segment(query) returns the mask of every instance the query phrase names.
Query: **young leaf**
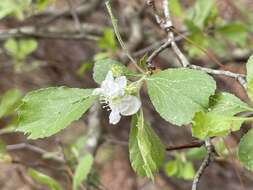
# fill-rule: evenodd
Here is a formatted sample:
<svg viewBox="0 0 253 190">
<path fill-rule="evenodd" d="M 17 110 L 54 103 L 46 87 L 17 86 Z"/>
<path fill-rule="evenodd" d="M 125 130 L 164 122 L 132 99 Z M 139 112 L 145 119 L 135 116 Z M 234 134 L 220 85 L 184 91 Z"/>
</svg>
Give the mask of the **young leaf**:
<svg viewBox="0 0 253 190">
<path fill-rule="evenodd" d="M 203 28 L 208 17 L 209 16 L 214 5 L 214 1 L 213 0 L 205 1 L 201 0 L 197 0 L 194 6 L 193 12 L 192 13 L 191 11 L 192 15 L 190 15 L 190 19 L 188 20 L 193 20 L 194 23 L 201 28 Z"/>
<path fill-rule="evenodd" d="M 176 160 L 172 160 L 166 163 L 164 169 L 166 175 L 171 177 L 176 176 L 177 176 L 180 170 L 179 166 L 180 168 L 180 166 L 178 162 L 178 160 L 174 159 Z"/>
<path fill-rule="evenodd" d="M 219 136 L 223 136 L 229 134 L 231 130 L 232 131 L 236 131 L 239 130 L 242 124 L 246 119 L 246 118 L 230 116 L 219 115 L 211 112 L 207 113 L 201 112 L 197 112 L 193 120 L 193 124 L 192 131 L 193 136 L 196 137 L 200 139 L 204 139 L 207 137 Z"/>
<path fill-rule="evenodd" d="M 20 90 L 16 89 L 11 89 L 4 93 L 4 94 L 1 99 L 0 106 L 0 118 L 12 114 L 17 107 L 21 100 L 22 96 L 22 92 Z"/>
<path fill-rule="evenodd" d="M 207 113 L 202 112 L 196 113 L 195 118 L 194 116 L 193 123 L 192 132 L 194 136 L 198 138 L 203 139 L 207 137 L 217 136 L 221 136 L 226 135 L 230 133 L 230 131 L 235 131 L 240 129 L 241 125 L 246 119 L 241 117 L 235 117 L 234 115 L 238 113 L 248 111 L 252 111 L 252 108 L 251 108 L 234 95 L 227 93 L 220 93 L 210 97 L 210 106 Z"/>
<path fill-rule="evenodd" d="M 210 108 L 209 110 L 213 113 L 218 114 L 216 115 L 232 116 L 238 113 L 243 112 L 249 111 L 253 111 L 253 109 L 248 106 L 247 104 L 242 101 L 237 97 L 232 94 L 224 92 L 222 93 L 215 94 L 215 95 L 210 97 Z"/>
<path fill-rule="evenodd" d="M 93 156 L 89 154 L 87 155 L 85 155 L 80 161 L 76 169 L 73 180 L 73 190 L 78 190 L 79 185 L 83 182 L 82 181 L 86 180 L 89 173 L 91 169 L 93 162 Z"/>
<path fill-rule="evenodd" d="M 17 53 L 18 55 L 18 48 L 19 50 L 18 46 L 18 42 L 13 38 L 9 38 L 6 42 L 5 40 L 4 47 L 8 52 L 10 55 L 15 56 Z"/>
<path fill-rule="evenodd" d="M 151 127 L 144 122 L 143 112 L 140 112 L 140 114 L 133 116 L 131 130 L 130 129 L 129 146 L 129 152 L 130 160 L 132 167 L 137 174 L 141 176 L 146 176 L 153 179 L 154 177 L 154 172 L 158 172 L 159 168 L 164 161 L 165 155 L 165 151 L 164 147 L 160 141 L 159 137 L 157 136 Z"/>
<path fill-rule="evenodd" d="M 42 184 L 46 185 L 52 190 L 62 190 L 62 187 L 61 186 L 57 181 L 50 177 L 42 173 L 31 168 L 29 168 L 28 171 L 28 175 L 29 175 L 36 181 Z"/>
<path fill-rule="evenodd" d="M 72 122 L 79 119 L 88 109 L 92 105 L 96 98 L 96 96 L 92 96 L 92 90 L 88 89 L 84 89 L 61 87 L 51 87 L 49 88 L 41 89 L 27 94 L 23 100 L 21 105 L 18 110 L 19 124 L 17 131 L 22 132 L 29 134 L 28 138 L 33 139 L 41 138 L 50 136 L 56 133 L 65 128 Z"/>
<path fill-rule="evenodd" d="M 193 148 L 187 151 L 185 154 L 187 158 L 187 159 L 194 160 L 203 160 L 205 157 L 206 153 L 206 149 L 203 147 L 199 147 L 201 148 Z"/>
<path fill-rule="evenodd" d="M 37 49 L 38 45 L 37 41 L 33 39 L 24 39 L 26 40 L 22 40 L 18 41 L 19 45 L 19 54 L 23 56 L 24 57 L 25 57 L 33 52 Z"/>
<path fill-rule="evenodd" d="M 97 61 L 96 60 L 93 70 L 93 77 L 95 81 L 99 84 L 104 80 L 109 70 L 112 70 L 114 76 L 125 75 L 129 74 L 130 72 L 124 65 L 119 62 L 116 61 L 111 59 L 102 59 Z"/>
<path fill-rule="evenodd" d="M 26 56 L 30 54 L 37 49 L 38 45 L 36 40 L 30 39 L 14 40 L 16 39 L 11 38 L 7 40 L 4 45 L 5 49 L 7 50 L 9 54 L 19 60 L 21 60 L 25 59 Z"/>
<path fill-rule="evenodd" d="M 192 162 L 186 160 L 184 155 L 182 154 L 176 154 L 176 158 L 175 159 L 170 161 L 167 163 L 166 164 L 164 168 L 165 170 L 165 174 L 170 177 L 173 177 L 181 179 L 190 180 L 195 176 L 195 170 L 193 166 Z"/>
<path fill-rule="evenodd" d="M 246 80 L 247 78 L 247 91 L 248 95 L 252 102 L 253 100 L 253 54 L 249 59 L 246 65 L 247 71 Z"/>
<path fill-rule="evenodd" d="M 176 17 L 180 17 L 184 16 L 184 11 L 183 13 L 181 5 L 179 1 L 180 0 L 170 0 L 169 3 L 169 7 L 172 14 L 173 15 L 178 16 Z"/>
<path fill-rule="evenodd" d="M 223 38 L 227 38 L 230 41 L 240 45 L 243 46 L 246 44 L 247 36 L 247 29 L 245 25 L 241 23 L 230 23 L 218 28 L 218 29 L 215 31 L 219 33 L 218 34 L 222 35 Z"/>
<path fill-rule="evenodd" d="M 104 49 L 111 51 L 115 51 L 117 47 L 115 35 L 113 29 L 109 28 L 105 28 L 104 31 L 103 37 L 99 39 L 98 44 L 99 48 Z"/>
<path fill-rule="evenodd" d="M 246 168 L 253 171 L 253 129 L 251 129 L 248 133 L 243 136 L 240 141 L 238 153 L 239 159 Z"/>
<path fill-rule="evenodd" d="M 41 11 L 45 9 L 48 5 L 50 2 L 50 0 L 37 0 L 36 3 L 36 9 L 37 11 Z"/>
<path fill-rule="evenodd" d="M 168 69 L 153 75 L 147 79 L 148 94 L 157 112 L 166 120 L 172 123 L 172 124 L 181 125 L 190 123 L 196 112 L 203 110 L 208 107 L 209 97 L 211 95 L 214 93 L 216 86 L 215 81 L 208 75 L 200 71 L 193 70 L 189 69 Z"/>
<path fill-rule="evenodd" d="M 29 7 L 32 1 L 30 0 L 1 0 L 0 3 L 0 19 L 1 19 L 7 16 L 14 16 L 21 20 L 24 19 L 24 11 L 26 11 Z"/>
</svg>

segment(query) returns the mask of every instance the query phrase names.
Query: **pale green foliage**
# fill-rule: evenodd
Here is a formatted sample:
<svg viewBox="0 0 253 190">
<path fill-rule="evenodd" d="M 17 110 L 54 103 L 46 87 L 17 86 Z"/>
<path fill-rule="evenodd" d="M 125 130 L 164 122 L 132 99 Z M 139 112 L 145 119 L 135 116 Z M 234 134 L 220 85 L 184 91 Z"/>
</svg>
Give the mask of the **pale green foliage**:
<svg viewBox="0 0 253 190">
<path fill-rule="evenodd" d="M 115 51 L 117 47 L 116 40 L 114 32 L 111 28 L 105 28 L 104 31 L 103 37 L 100 38 L 98 42 L 98 46 L 99 48 L 104 49 L 110 51 Z"/>
<path fill-rule="evenodd" d="M 77 71 L 78 72 L 76 72 L 79 77 L 83 77 L 87 71 L 92 69 L 93 65 L 92 63 L 86 62 L 82 64 Z"/>
<path fill-rule="evenodd" d="M 190 14 L 189 18 L 195 23 L 195 25 L 201 28 L 203 28 L 207 19 L 211 12 L 214 5 L 214 0 L 207 0 L 209 1 L 201 0 L 197 0 L 192 11 L 192 12 L 188 13 Z"/>
<path fill-rule="evenodd" d="M 28 171 L 28 175 L 30 175 L 33 179 L 39 183 L 40 183 L 47 186 L 52 190 L 63 190 L 60 184 L 55 180 L 49 176 L 38 171 L 31 168 L 30 167 Z"/>
<path fill-rule="evenodd" d="M 253 170 L 253 129 L 251 129 L 248 133 L 243 136 L 240 141 L 238 153 L 239 159 L 247 169 L 252 170 Z"/>
<path fill-rule="evenodd" d="M 0 19 L 1 19 L 7 16 L 14 16 L 19 19 L 21 20 L 24 19 L 24 12 L 28 10 L 30 5 L 32 1 L 30 0 L 1 0 L 0 3 Z"/>
<path fill-rule="evenodd" d="M 191 160 L 203 160 L 205 157 L 206 153 L 206 149 L 203 147 L 199 147 L 201 148 L 193 148 L 189 150 L 185 153 L 186 157 Z"/>
<path fill-rule="evenodd" d="M 241 112 L 252 111 L 253 111 L 253 109 L 248 106 L 247 104 L 242 101 L 237 97 L 232 94 L 224 92 L 216 94 L 215 95 L 210 97 L 210 104 L 209 111 L 218 115 L 231 116 Z"/>
<path fill-rule="evenodd" d="M 22 96 L 22 92 L 20 90 L 16 89 L 11 89 L 6 92 L 5 92 L 1 98 L 0 105 L 0 118 L 6 116 L 7 116 L 14 113 L 14 112 L 21 100 Z"/>
<path fill-rule="evenodd" d="M 179 0 L 168 0 L 169 2 L 169 7 L 172 14 L 173 15 L 180 17 L 184 16 L 184 12 L 183 11 L 180 3 Z"/>
<path fill-rule="evenodd" d="M 37 49 L 38 45 L 37 41 L 33 39 L 26 39 L 18 40 L 11 38 L 10 38 L 5 42 L 4 46 L 8 53 L 16 59 L 18 60 L 22 60 L 26 58 L 26 56 L 27 56 L 33 52 Z"/>
<path fill-rule="evenodd" d="M 245 120 L 245 118 L 241 118 L 232 116 L 229 116 L 219 115 L 211 112 L 207 113 L 201 112 L 197 112 L 194 118 L 193 124 L 192 131 L 193 136 L 198 138 L 201 139 L 205 139 L 206 137 L 221 136 L 227 135 L 232 131 L 236 131 L 240 129 L 241 125 Z"/>
<path fill-rule="evenodd" d="M 91 95 L 92 91 L 93 90 L 62 87 L 51 87 L 34 91 L 26 95 L 22 102 L 22 103 L 18 110 L 19 124 L 17 131 L 23 132 L 26 134 L 30 134 L 28 138 L 33 139 L 41 138 L 50 136 L 58 132 L 68 126 L 72 122 L 80 118 L 87 110 L 93 103 L 96 97 Z"/>
<path fill-rule="evenodd" d="M 130 74 L 130 72 L 124 65 L 117 61 L 110 59 L 102 59 L 97 61 L 96 60 L 93 70 L 93 77 L 95 81 L 99 84 L 104 80 L 109 70 L 111 70 L 112 71 L 114 76 L 126 75 Z"/>
<path fill-rule="evenodd" d="M 172 124 L 181 125 L 190 123 L 195 113 L 199 111 L 204 110 L 208 107 L 209 97 L 210 95 L 214 94 L 215 88 L 216 88 L 215 81 L 208 75 L 200 71 L 193 70 L 189 69 L 167 69 L 151 76 L 147 80 L 148 93 L 153 105 L 158 113 L 166 120 L 172 123 Z"/>
<path fill-rule="evenodd" d="M 36 0 L 36 9 L 37 11 L 41 11 L 45 9 L 47 7 L 51 0 Z"/>
<path fill-rule="evenodd" d="M 93 156 L 91 154 L 87 154 L 89 155 L 86 155 L 82 158 L 81 159 L 78 164 L 77 168 L 76 168 L 73 180 L 73 190 L 78 190 L 78 187 L 81 185 L 82 181 L 86 180 L 89 173 L 91 169 L 93 162 Z"/>
<path fill-rule="evenodd" d="M 238 45 L 244 46 L 246 42 L 247 36 L 247 29 L 245 25 L 241 23 L 235 23 L 237 22 L 233 23 L 226 24 L 223 26 L 217 28 L 216 31 L 221 37 L 225 38 L 231 42 L 234 42 L 236 44 L 240 44 Z"/>
<path fill-rule="evenodd" d="M 230 133 L 230 131 L 235 131 L 240 129 L 241 125 L 245 120 L 245 118 L 239 117 L 235 117 L 234 115 L 241 112 L 248 111 L 252 111 L 252 108 L 249 107 L 243 102 L 238 98 L 231 94 L 226 93 L 222 93 L 211 97 L 210 100 L 210 107 L 208 112 L 197 112 L 193 120 L 193 125 L 192 130 L 193 136 L 198 138 L 203 139 L 207 137 L 220 136 L 226 135 Z"/>
<path fill-rule="evenodd" d="M 166 176 L 173 177 L 181 179 L 190 180 L 195 176 L 195 170 L 193 166 L 192 162 L 186 160 L 185 156 L 182 154 L 176 154 L 176 155 L 175 159 L 168 162 L 166 164 L 164 168 Z"/>
<path fill-rule="evenodd" d="M 247 91 L 248 95 L 252 102 L 253 100 L 253 54 L 249 59 L 246 65 L 247 71 L 246 80 L 247 78 Z"/>
<path fill-rule="evenodd" d="M 165 155 L 165 151 L 164 147 L 160 141 L 159 137 L 157 136 L 151 127 L 144 122 L 143 114 L 142 111 L 140 113 L 133 117 L 132 122 L 129 139 L 129 154 L 132 167 L 137 174 L 141 176 L 146 176 L 153 179 L 154 177 L 154 172 L 158 171 L 162 163 L 163 165 Z"/>
</svg>

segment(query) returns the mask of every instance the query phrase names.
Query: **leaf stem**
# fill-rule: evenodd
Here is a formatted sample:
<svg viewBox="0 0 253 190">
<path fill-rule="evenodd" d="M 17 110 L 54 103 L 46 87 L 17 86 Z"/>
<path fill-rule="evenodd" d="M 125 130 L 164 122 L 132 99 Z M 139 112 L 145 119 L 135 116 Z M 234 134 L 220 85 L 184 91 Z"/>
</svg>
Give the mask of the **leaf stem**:
<svg viewBox="0 0 253 190">
<path fill-rule="evenodd" d="M 111 20 L 114 30 L 116 36 L 124 52 L 130 60 L 141 73 L 145 73 L 146 72 L 142 70 L 138 65 L 136 61 L 131 55 L 122 38 L 119 31 L 118 27 L 117 20 L 114 16 L 112 12 L 112 7 L 111 9 L 110 2 L 108 1 L 104 4 L 106 4 L 107 9 L 110 16 Z"/>
</svg>

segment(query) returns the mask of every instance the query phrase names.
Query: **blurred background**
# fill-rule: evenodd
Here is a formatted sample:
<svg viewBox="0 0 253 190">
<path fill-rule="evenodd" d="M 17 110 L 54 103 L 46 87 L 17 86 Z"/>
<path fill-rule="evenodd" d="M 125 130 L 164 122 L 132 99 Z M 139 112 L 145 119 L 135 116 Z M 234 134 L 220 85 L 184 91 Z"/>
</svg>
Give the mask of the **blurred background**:
<svg viewBox="0 0 253 190">
<path fill-rule="evenodd" d="M 0 190 L 39 190 L 54 189 L 59 190 L 59 185 L 64 190 L 71 190 L 73 174 L 80 158 L 87 151 L 94 155 L 94 163 L 90 173 L 80 189 L 123 190 L 190 190 L 193 177 L 205 154 L 205 150 L 201 148 L 178 151 L 168 151 L 164 166 L 156 177 L 154 183 L 146 178 L 136 176 L 131 168 L 128 156 L 128 138 L 130 122 L 130 118 L 124 117 L 117 126 L 110 126 L 108 120 L 108 113 L 98 105 L 93 106 L 80 121 L 73 123 L 70 127 L 51 137 L 34 141 L 28 141 L 24 135 L 15 132 L 17 120 L 15 111 L 22 98 L 27 92 L 37 89 L 52 86 L 65 86 L 83 88 L 93 88 L 98 87 L 92 78 L 92 70 L 94 62 L 99 59 L 108 58 L 119 60 L 131 69 L 135 69 L 129 62 L 116 40 L 108 13 L 103 0 L 0 0 L 0 141 Z M 175 28 L 178 32 L 177 42 L 188 57 L 192 64 L 218 69 L 228 70 L 239 73 L 245 73 L 245 63 L 253 51 L 253 0 L 170 0 L 170 8 Z M 149 54 L 161 45 L 166 39 L 166 33 L 156 24 L 154 16 L 144 0 L 111 0 L 113 11 L 118 20 L 119 30 L 130 52 L 136 59 L 140 59 Z M 248 190 L 253 188 L 253 175 L 241 166 L 236 157 L 236 146 L 242 134 L 248 130 L 250 126 L 244 125 L 241 130 L 224 139 L 215 139 L 215 146 L 219 155 L 206 171 L 201 179 L 199 188 L 211 190 Z M 159 136 L 166 147 L 176 146 L 193 142 L 190 126 L 181 127 L 173 126 L 166 122 L 154 111 L 144 89 L 142 93 L 145 116 Z M 223 77 L 215 77 L 219 90 L 231 92 L 238 96 L 245 101 L 249 101 L 241 86 L 233 79 Z M 167 49 L 154 60 L 154 65 L 159 68 L 179 67 L 180 64 L 171 50 Z M 156 4 L 158 11 L 161 6 L 161 1 L 156 0 Z"/>
</svg>

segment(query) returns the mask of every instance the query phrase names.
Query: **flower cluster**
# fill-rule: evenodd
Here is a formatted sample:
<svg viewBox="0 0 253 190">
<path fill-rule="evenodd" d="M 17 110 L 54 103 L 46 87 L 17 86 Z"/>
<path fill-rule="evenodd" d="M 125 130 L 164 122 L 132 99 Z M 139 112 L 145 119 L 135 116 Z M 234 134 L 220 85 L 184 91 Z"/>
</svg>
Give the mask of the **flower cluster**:
<svg viewBox="0 0 253 190">
<path fill-rule="evenodd" d="M 139 109 L 141 105 L 141 102 L 138 97 L 131 95 L 126 93 L 127 81 L 126 77 L 125 76 L 121 76 L 114 78 L 113 75 L 112 71 L 109 71 L 106 76 L 105 80 L 102 83 L 100 88 L 96 88 L 93 92 L 94 95 L 99 95 L 100 97 L 101 103 L 106 104 L 104 107 L 107 107 L 109 112 L 110 110 L 111 112 L 109 116 L 109 122 L 112 124 L 116 124 L 120 121 L 121 115 L 126 116 L 132 115 L 136 113 Z"/>
</svg>

